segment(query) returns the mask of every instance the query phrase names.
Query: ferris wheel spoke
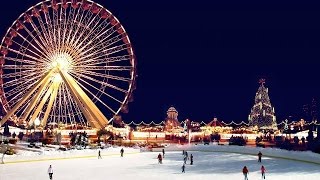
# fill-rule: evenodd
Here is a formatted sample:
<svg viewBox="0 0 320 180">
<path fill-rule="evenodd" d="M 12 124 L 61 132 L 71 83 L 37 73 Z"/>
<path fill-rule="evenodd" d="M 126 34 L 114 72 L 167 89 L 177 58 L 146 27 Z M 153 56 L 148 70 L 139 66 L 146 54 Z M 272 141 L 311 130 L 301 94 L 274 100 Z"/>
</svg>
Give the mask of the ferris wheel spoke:
<svg viewBox="0 0 320 180">
<path fill-rule="evenodd" d="M 85 123 L 85 121 L 82 113 L 80 109 L 79 108 L 79 107 L 72 97 L 71 93 L 67 90 L 69 89 L 66 89 L 68 93 L 67 92 L 67 96 L 70 101 L 71 107 L 70 109 L 72 113 L 74 119 L 76 116 L 77 115 L 78 115 L 77 117 L 79 118 L 81 124 L 84 125 Z M 74 112 L 73 110 L 74 108 Z"/>
<path fill-rule="evenodd" d="M 76 17 L 75 16 L 76 20 L 72 23 L 74 23 L 73 27 L 75 27 L 73 34 L 70 41 L 70 45 L 73 45 L 75 41 L 75 39 L 78 34 L 80 27 L 84 25 L 82 24 L 81 23 L 83 18 L 84 12 L 83 8 L 82 7 L 81 5 L 79 9 L 78 7 L 78 11 Z"/>
<path fill-rule="evenodd" d="M 108 38 L 110 36 L 114 33 L 116 32 L 116 31 L 113 26 L 109 26 L 111 23 L 105 19 L 96 29 L 92 29 L 91 32 L 89 32 L 87 37 L 79 44 L 78 49 L 79 47 L 81 52 L 82 51 L 86 48 L 92 46 L 91 44 L 95 42 L 96 42 L 97 39 L 101 39 L 102 36 L 102 39 Z M 84 42 L 85 40 L 89 40 L 90 41 L 86 41 L 85 45 Z M 93 37 L 90 36 L 93 35 Z"/>
<path fill-rule="evenodd" d="M 58 89 L 57 97 L 57 101 L 56 108 L 55 107 L 56 111 L 55 113 L 57 116 L 58 122 L 61 123 L 62 123 L 61 114 L 62 116 L 61 111 L 61 88 Z"/>
<path fill-rule="evenodd" d="M 24 112 L 25 114 L 25 110 L 26 111 L 28 107 L 30 102 L 31 102 L 32 99 L 31 98 L 27 100 L 26 103 L 25 103 L 17 109 L 18 114 L 20 111 L 22 115 Z"/>
<path fill-rule="evenodd" d="M 64 29 L 66 12 L 66 8 L 63 8 L 63 4 L 61 4 L 60 9 L 60 13 L 58 13 L 58 21 L 57 19 L 58 25 L 58 34 L 59 34 L 58 38 L 59 40 L 58 39 L 59 45 L 59 51 L 61 52 L 63 51 L 64 35 Z"/>
<path fill-rule="evenodd" d="M 25 59 L 14 58 L 6 56 L 5 55 L 5 59 L 11 61 L 18 62 L 16 63 L 30 64 L 35 65 L 38 64 L 34 61 L 29 60 Z"/>
<path fill-rule="evenodd" d="M 56 109 L 57 105 L 58 93 L 58 88 L 55 88 L 53 95 L 54 95 L 53 98 L 54 96 L 53 103 L 53 107 L 56 107 L 54 108 L 53 108 L 51 112 L 52 122 L 58 123 L 58 122 L 55 111 L 57 108 Z"/>
<path fill-rule="evenodd" d="M 29 99 L 25 102 L 27 103 L 22 104 L 16 111 L 17 113 L 15 114 L 19 114 L 22 113 L 20 114 L 24 113 L 24 112 L 27 108 L 28 107 L 28 103 L 30 103 L 31 99 Z M 20 101 L 20 100 L 21 99 L 17 100 Z"/>
<path fill-rule="evenodd" d="M 63 89 L 64 103 L 66 108 L 65 111 L 69 119 L 71 124 L 74 123 L 75 123 L 74 117 L 72 116 L 74 113 L 72 109 L 72 105 L 70 101 L 68 99 L 68 93 L 66 89 L 68 88 L 64 85 L 63 86 L 62 85 Z"/>
<path fill-rule="evenodd" d="M 97 100 L 102 104 L 113 113 L 116 114 L 116 112 L 102 101 L 100 98 L 96 97 L 96 95 L 94 94 L 84 86 L 80 83 L 75 80 L 80 86 L 82 88 L 88 93 L 92 96 L 94 97 L 92 98 Z"/>
<path fill-rule="evenodd" d="M 129 92 L 128 91 L 123 89 L 110 84 L 106 82 L 100 81 L 91 77 L 88 76 L 81 73 L 77 73 L 73 75 L 75 75 L 75 77 L 81 77 L 94 82 L 98 83 L 102 85 L 104 85 L 111 88 L 119 91 L 125 93 Z"/>
<path fill-rule="evenodd" d="M 16 58 L 8 57 L 6 55 L 5 59 L 14 61 L 24 63 L 33 64 L 37 64 L 37 62 L 45 62 L 41 60 L 40 59 L 35 57 L 21 52 L 10 48 L 8 48 L 8 50 L 20 55 L 23 56 L 27 57 L 36 61 L 31 61 L 29 60 Z"/>
<path fill-rule="evenodd" d="M 53 108 L 51 111 L 51 116 L 50 114 L 51 118 L 51 122 L 56 123 L 58 123 L 56 119 L 55 110 L 57 108 Z M 57 107 L 56 104 L 56 98 L 57 100 L 56 96 L 53 101 L 53 107 Z"/>
<path fill-rule="evenodd" d="M 63 8 L 63 6 L 60 10 L 60 14 L 61 26 L 60 25 L 62 35 L 59 37 L 61 37 L 61 41 L 60 42 L 62 43 L 59 45 L 63 48 L 64 44 L 66 41 L 67 25 L 67 11 L 66 13 L 67 9 L 66 11 L 67 8 Z M 62 49 L 61 49 L 62 52 L 64 50 Z"/>
<path fill-rule="evenodd" d="M 131 56 L 129 55 L 125 55 L 121 56 L 107 57 L 100 59 L 99 57 L 91 59 L 86 60 L 79 63 L 80 64 L 75 64 L 80 66 L 91 65 L 97 65 L 109 63 L 116 63 L 126 61 L 130 62 L 131 60 Z"/>
<path fill-rule="evenodd" d="M 45 44 L 41 44 L 31 31 L 23 24 L 22 25 L 24 29 L 33 40 L 41 49 L 41 50 L 47 54 L 50 54 L 45 47 Z"/>
<path fill-rule="evenodd" d="M 21 100 L 22 98 L 23 100 L 23 95 L 25 94 L 27 90 L 25 89 L 21 91 L 20 89 L 19 93 L 15 94 L 15 96 L 13 96 L 9 101 L 8 100 L 6 104 L 4 104 L 4 106 L 9 105 L 11 107 Z M 29 88 L 32 86 L 28 86 Z M 11 97 L 9 96 L 8 96 L 6 97 Z"/>
<path fill-rule="evenodd" d="M 26 52 L 29 52 L 37 57 L 39 58 L 37 59 L 44 59 L 44 63 L 45 62 L 45 58 L 41 55 L 40 55 L 37 53 L 31 50 L 30 48 L 26 47 L 23 45 L 15 41 L 12 42 L 20 47 L 20 49 L 19 47 L 20 51 L 21 51 L 26 54 L 28 53 Z"/>
<path fill-rule="evenodd" d="M 28 74 L 32 73 L 35 74 L 39 73 L 35 70 L 33 69 L 31 70 L 20 71 L 16 72 L 7 74 L 3 74 L 2 77 L 3 79 L 12 78 L 24 75 L 24 74 Z"/>
<path fill-rule="evenodd" d="M 57 120 L 60 124 L 61 122 L 61 101 L 60 103 L 61 99 L 60 96 L 61 92 L 61 88 L 59 88 L 57 93 L 55 111 L 55 115 L 57 116 Z"/>
<path fill-rule="evenodd" d="M 92 20 L 88 26 L 91 26 L 89 25 L 93 24 L 93 28 L 92 26 L 91 28 L 85 35 L 79 36 L 79 38 L 80 42 L 76 44 L 78 45 L 77 46 L 76 48 L 80 49 L 83 45 L 88 43 L 90 40 L 92 36 L 92 35 L 96 35 L 99 34 L 96 30 L 105 25 L 107 26 L 109 24 L 106 19 L 101 23 L 99 24 L 100 20 L 101 22 L 101 17 L 97 14 L 93 20 L 92 18 Z"/>
<path fill-rule="evenodd" d="M 49 11 L 48 11 L 44 12 L 44 13 L 46 24 L 48 28 L 48 35 L 49 35 L 53 50 L 54 49 L 58 48 L 57 47 L 55 43 L 55 37 L 52 25 L 52 21 L 50 17 Z"/>
<path fill-rule="evenodd" d="M 82 124 L 85 124 L 84 118 L 80 109 L 76 102 L 75 102 L 73 97 L 72 99 L 72 96 L 68 88 L 66 88 L 68 99 L 70 100 L 71 104 L 71 109 L 72 111 L 72 107 L 73 107 L 76 113 L 74 114 L 78 114 L 79 119 Z"/>
<path fill-rule="evenodd" d="M 74 115 L 74 113 L 72 109 L 72 105 L 70 100 L 67 99 L 69 99 L 68 96 L 67 88 L 64 84 L 63 89 L 63 98 L 66 109 L 67 118 L 69 118 L 71 124 L 75 123 L 76 121 L 74 119 L 73 113 Z"/>
<path fill-rule="evenodd" d="M 89 86 L 103 94 L 107 96 L 115 101 L 119 103 L 121 103 L 123 102 L 114 97 L 104 91 L 101 91 L 101 90 L 90 83 L 81 78 L 79 78 L 79 80 Z M 77 82 L 79 82 L 78 80 Z"/>
<path fill-rule="evenodd" d="M 87 71 L 130 71 L 134 68 L 131 66 L 81 66 L 81 69 L 83 69 Z M 76 70 L 78 69 L 76 68 L 75 68 Z"/>
<path fill-rule="evenodd" d="M 41 31 L 39 30 L 37 25 L 35 25 L 34 20 L 33 22 L 32 18 L 30 18 L 30 22 L 29 22 L 36 33 L 38 38 L 39 38 L 39 40 L 43 46 L 44 48 L 45 46 L 47 50 L 48 48 L 49 47 L 50 47 L 49 43 L 48 44 L 48 39 L 43 35 L 46 33 L 42 32 L 44 33 L 39 32 Z M 50 49 L 52 48 L 49 48 Z M 49 51 L 48 52 L 49 54 Z"/>
<path fill-rule="evenodd" d="M 62 109 L 62 115 L 64 119 L 64 120 L 67 124 L 68 120 L 67 115 L 68 114 L 67 109 L 67 104 L 65 96 L 64 86 L 62 86 L 61 89 L 61 94 L 62 98 L 61 96 L 62 102 L 62 106 L 63 104 Z M 63 116 L 64 115 L 66 116 Z"/>
<path fill-rule="evenodd" d="M 99 77 L 103 77 L 108 79 L 112 79 L 121 81 L 130 82 L 131 80 L 131 79 L 123 77 L 112 75 L 101 73 L 96 72 L 92 71 L 83 70 L 79 70 L 79 71 L 76 72 L 78 73 L 82 73 L 88 75 Z"/>
<path fill-rule="evenodd" d="M 3 69 L 16 69 L 23 70 L 27 70 L 31 69 L 40 70 L 46 67 L 42 64 L 43 65 L 28 65 L 24 64 L 20 65 L 8 65 L 4 64 L 3 67 Z"/>
<path fill-rule="evenodd" d="M 75 8 L 71 8 L 69 12 L 67 23 L 66 41 L 65 42 L 66 45 L 70 46 L 71 36 L 71 35 L 73 32 L 74 27 L 75 29 L 74 25 L 76 25 L 72 22 L 75 22 L 76 18 L 76 10 Z"/>
<path fill-rule="evenodd" d="M 13 95 L 18 93 L 19 91 L 20 93 L 26 91 L 36 83 L 38 79 L 34 78 L 30 79 L 32 80 L 25 81 L 25 83 L 19 85 L 15 88 L 10 90 L 7 92 L 6 91 L 6 96 L 9 97 L 13 96 Z"/>
<path fill-rule="evenodd" d="M 97 37 L 102 33 L 105 33 L 105 28 L 111 23 L 106 20 L 108 19 L 104 19 L 99 25 L 100 18 L 99 21 L 94 22 L 97 24 L 86 34 L 86 35 L 78 45 L 77 48 L 81 49 L 79 50 L 81 51 L 83 46 L 87 44 L 88 46 L 92 43 L 91 41 Z"/>
<path fill-rule="evenodd" d="M 87 55 L 82 57 L 78 60 L 83 59 L 87 59 L 93 56 L 96 56 L 96 58 L 100 58 L 108 56 L 121 51 L 126 50 L 127 50 L 128 46 L 124 44 L 124 45 L 117 46 L 107 49 L 103 49 L 97 50 L 93 52 L 87 53 Z"/>
<path fill-rule="evenodd" d="M 75 44 L 79 44 L 79 41 L 81 41 L 83 36 L 85 35 L 83 34 L 88 34 L 88 30 L 90 30 L 90 26 L 93 21 L 94 23 L 94 19 L 98 16 L 99 16 L 98 14 L 96 15 L 92 18 L 93 14 L 94 15 L 89 9 L 86 13 L 86 14 L 83 19 L 83 22 L 80 23 L 84 26 L 82 27 L 84 28 L 80 29 L 79 34 L 77 38 L 74 43 Z"/>
<path fill-rule="evenodd" d="M 30 125 L 32 125 L 34 121 L 37 117 L 39 117 L 40 114 L 42 109 L 44 109 L 45 105 L 53 91 L 53 87 L 52 84 L 49 86 L 48 86 L 47 90 L 43 92 L 39 92 L 37 93 L 41 93 L 42 97 L 40 98 L 38 103 L 36 107 L 33 108 L 34 110 L 31 115 L 30 121 L 27 123 Z"/>
<path fill-rule="evenodd" d="M 107 49 L 108 48 L 112 45 L 120 41 L 122 41 L 122 36 L 121 34 L 116 36 L 115 36 L 111 38 L 108 40 L 103 39 L 98 41 L 99 42 L 95 43 L 95 46 L 97 50 Z M 100 51 L 96 51 L 94 52 L 93 49 L 94 48 L 92 48 L 88 50 L 83 53 L 84 54 L 88 52 L 93 51 L 94 53 L 96 52 L 98 53 Z M 77 61 L 81 61 L 85 59 L 86 58 L 81 58 Z M 94 56 L 96 54 L 93 54 L 93 55 Z"/>
<path fill-rule="evenodd" d="M 8 88 L 12 86 L 15 86 L 19 84 L 25 83 L 25 81 L 32 80 L 36 79 L 41 77 L 41 75 L 34 73 L 30 73 L 32 74 L 29 74 L 21 78 L 13 79 L 15 80 L 8 81 L 5 83 L 3 85 L 4 88 Z"/>
<path fill-rule="evenodd" d="M 85 53 L 89 51 L 92 51 L 96 46 L 91 43 L 95 43 L 99 41 L 99 39 L 104 39 L 108 38 L 117 31 L 113 28 L 115 27 L 112 27 L 110 28 L 104 32 L 103 32 L 100 34 L 94 37 L 88 42 L 81 47 L 80 47 L 79 51 Z"/>
<path fill-rule="evenodd" d="M 42 55 L 38 57 L 44 57 L 49 58 L 48 54 L 47 54 L 42 50 L 38 49 L 42 47 L 37 48 L 39 47 L 37 47 L 26 38 L 23 36 L 18 32 L 17 31 L 17 35 L 21 38 L 22 38 L 23 41 L 27 43 L 39 53 L 36 54 L 40 53 Z"/>
<path fill-rule="evenodd" d="M 60 50 L 60 33 L 59 24 L 58 19 L 59 21 L 58 14 L 58 10 L 54 10 L 53 8 L 52 14 L 53 20 L 52 18 L 53 24 L 53 28 L 54 40 L 57 50 Z"/>
<path fill-rule="evenodd" d="M 77 66 L 94 65 L 104 64 L 108 63 L 112 63 L 126 61 L 130 61 L 131 59 L 130 55 L 121 55 L 123 56 L 106 57 L 101 59 L 98 57 L 96 57 L 94 58 L 81 61 L 78 61 L 74 64 Z"/>
<path fill-rule="evenodd" d="M 9 82 L 11 83 L 9 84 L 5 83 L 3 87 L 5 88 L 9 88 L 10 87 L 19 85 L 25 83 L 24 81 L 22 82 L 14 80 Z M 13 82 L 14 81 L 16 82 Z"/>
<path fill-rule="evenodd" d="M 29 103 L 28 102 L 28 106 L 27 108 L 21 116 L 22 119 L 25 120 L 26 120 L 26 118 L 30 115 L 31 111 L 35 109 L 36 103 L 37 105 L 40 101 L 40 97 L 42 97 L 45 92 L 50 88 L 50 85 L 48 86 L 49 81 L 48 83 L 45 83 L 41 84 L 41 85 L 37 91 L 32 98 L 29 98 L 33 100 Z"/>
<path fill-rule="evenodd" d="M 45 26 L 45 21 L 47 20 L 43 19 L 42 20 L 42 16 L 40 14 L 37 18 L 40 25 L 40 27 L 44 35 L 45 40 L 47 41 L 48 46 L 49 48 L 50 46 L 51 52 L 53 48 L 54 48 L 51 36 L 49 32 L 49 27 L 47 31 L 47 28 Z"/>
<path fill-rule="evenodd" d="M 63 96 L 64 95 L 65 111 L 67 115 L 67 120 L 68 118 L 71 124 L 75 123 L 75 121 L 72 115 L 75 113 L 72 111 L 71 103 L 68 99 L 66 89 L 66 87 L 64 87 L 64 92 Z"/>
<path fill-rule="evenodd" d="M 61 104 L 60 105 L 61 109 L 60 111 L 62 122 L 66 123 L 65 124 L 67 123 L 67 119 L 66 116 L 63 115 L 66 115 L 66 106 L 64 96 L 64 90 L 63 85 L 60 89 L 60 93 L 59 97 L 60 95 L 60 100 Z"/>
</svg>

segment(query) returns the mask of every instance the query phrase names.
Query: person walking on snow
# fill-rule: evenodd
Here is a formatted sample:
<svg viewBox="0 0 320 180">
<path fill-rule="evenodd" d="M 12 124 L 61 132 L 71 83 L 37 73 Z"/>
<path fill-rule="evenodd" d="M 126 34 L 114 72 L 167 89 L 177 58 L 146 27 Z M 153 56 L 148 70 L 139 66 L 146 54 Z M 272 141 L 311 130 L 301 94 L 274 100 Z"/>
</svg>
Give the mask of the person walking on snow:
<svg viewBox="0 0 320 180">
<path fill-rule="evenodd" d="M 261 169 L 262 180 L 263 179 L 265 179 L 265 174 L 266 170 L 264 166 L 262 164 Z"/>
<path fill-rule="evenodd" d="M 123 147 L 120 151 L 121 155 L 121 157 L 123 157 L 124 151 Z"/>
<path fill-rule="evenodd" d="M 184 164 L 188 163 L 187 162 L 187 158 L 188 157 L 184 156 Z"/>
<path fill-rule="evenodd" d="M 98 159 L 102 159 L 100 149 L 98 152 Z"/>
<path fill-rule="evenodd" d="M 161 164 L 162 164 L 162 157 L 160 152 L 157 158 L 158 158 L 158 163 Z"/>
<path fill-rule="evenodd" d="M 183 164 L 182 167 L 182 173 L 185 173 L 185 164 Z"/>
<path fill-rule="evenodd" d="M 248 174 L 249 172 L 246 166 L 245 165 L 242 171 L 244 176 L 244 180 L 248 180 Z"/>
<path fill-rule="evenodd" d="M 191 153 L 190 158 L 190 165 L 193 165 L 193 155 Z"/>
<path fill-rule="evenodd" d="M 262 155 L 261 151 L 259 151 L 258 156 L 258 162 L 260 162 L 261 164 Z"/>
<path fill-rule="evenodd" d="M 163 150 L 162 148 L 163 157 L 164 159 L 165 152 L 164 148 Z"/>
<path fill-rule="evenodd" d="M 48 172 L 50 180 L 52 180 L 53 174 L 53 169 L 51 165 L 50 165 L 48 169 Z"/>
</svg>

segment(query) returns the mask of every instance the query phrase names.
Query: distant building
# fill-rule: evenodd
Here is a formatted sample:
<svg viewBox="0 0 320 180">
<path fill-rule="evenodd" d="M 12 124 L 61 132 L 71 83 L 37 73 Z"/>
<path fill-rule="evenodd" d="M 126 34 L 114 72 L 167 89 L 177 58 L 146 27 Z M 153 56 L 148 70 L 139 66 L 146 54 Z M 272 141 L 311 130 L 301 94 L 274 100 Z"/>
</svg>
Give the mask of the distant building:
<svg viewBox="0 0 320 180">
<path fill-rule="evenodd" d="M 260 87 L 259 87 L 255 97 L 255 103 L 251 110 L 251 113 L 250 113 L 248 118 L 250 127 L 261 130 L 262 129 L 277 130 L 277 125 L 276 120 L 275 111 L 274 107 L 272 107 L 269 97 L 268 92 L 268 88 L 264 87 L 265 82 L 265 79 L 260 79 L 259 84 L 260 82 Z"/>
<path fill-rule="evenodd" d="M 313 98 L 311 104 L 307 104 L 303 105 L 303 108 L 304 114 L 303 118 L 310 122 L 315 121 L 319 120 L 318 119 L 318 111 L 317 102 L 315 98 Z"/>
<path fill-rule="evenodd" d="M 175 129 L 180 129 L 181 127 L 181 125 L 179 121 L 178 120 L 178 112 L 174 107 L 170 107 L 167 112 L 167 117 L 165 121 L 165 130 L 167 131 L 171 131 Z"/>
</svg>

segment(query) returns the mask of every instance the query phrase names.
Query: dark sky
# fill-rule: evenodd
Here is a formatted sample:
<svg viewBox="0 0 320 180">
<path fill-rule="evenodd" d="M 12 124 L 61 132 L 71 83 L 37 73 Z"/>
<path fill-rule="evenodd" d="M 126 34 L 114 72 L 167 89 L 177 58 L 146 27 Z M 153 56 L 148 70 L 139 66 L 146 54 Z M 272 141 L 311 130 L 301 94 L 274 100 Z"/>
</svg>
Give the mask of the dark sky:
<svg viewBox="0 0 320 180">
<path fill-rule="evenodd" d="M 275 107 L 278 122 L 291 115 L 300 117 L 303 105 L 311 102 L 313 96 L 320 101 L 320 82 L 319 78 L 320 58 L 320 5 L 312 2 L 284 1 L 280 3 L 275 1 L 228 1 L 198 0 L 182 1 L 164 0 L 158 1 L 126 0 L 95 0 L 112 12 L 121 22 L 129 34 L 138 60 L 138 76 L 137 89 L 134 94 L 135 100 L 129 107 L 129 113 L 123 117 L 126 122 L 153 121 L 159 122 L 165 118 L 167 109 L 172 105 L 179 111 L 179 120 L 188 118 L 192 120 L 209 122 L 215 116 L 224 121 L 247 121 L 248 114 L 254 102 L 255 93 L 259 85 L 258 81 L 261 77 L 266 78 L 266 85 L 269 89 L 270 101 Z M 25 10 L 38 1 L 32 0 L 25 1 L 17 0 L 5 1 L 11 5 L 1 7 L 0 16 L 0 34 L 4 35 L 5 31 L 14 20 Z"/>
</svg>

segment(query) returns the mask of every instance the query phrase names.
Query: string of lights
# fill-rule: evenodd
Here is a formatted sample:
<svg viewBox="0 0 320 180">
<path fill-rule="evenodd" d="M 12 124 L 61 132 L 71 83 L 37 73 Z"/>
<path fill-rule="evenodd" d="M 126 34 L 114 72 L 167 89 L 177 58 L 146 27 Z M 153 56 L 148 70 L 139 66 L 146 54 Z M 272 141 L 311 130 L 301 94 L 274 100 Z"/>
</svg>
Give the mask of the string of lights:
<svg viewBox="0 0 320 180">
<path fill-rule="evenodd" d="M 300 123 L 302 122 L 300 121 L 285 122 L 287 121 L 285 120 L 277 124 L 277 126 L 285 125 L 287 122 L 287 125 L 292 126 L 290 125 L 295 125 L 299 124 L 304 126 L 315 125 L 320 125 L 320 122 L 315 121 L 309 122 Z M 136 123 L 133 121 L 129 122 L 131 123 L 126 123 L 126 125 L 131 126 L 129 125 L 140 126 L 142 125 L 147 126 L 160 126 L 165 124 L 164 120 L 159 123 L 155 123 L 154 121 L 149 122 L 151 123 L 147 123 L 143 121 L 139 122 L 141 123 Z M 227 123 L 223 121 L 221 121 L 221 125 L 222 124 L 225 126 L 249 126 L 250 124 L 243 121 L 239 122 L 241 123 L 237 123 L 233 121 L 232 121 L 229 123 Z M 206 126 L 210 123 L 206 123 L 203 121 L 202 120 L 199 124 L 202 126 Z M 182 126 L 185 122 L 186 121 L 181 121 L 180 123 Z M 195 121 L 191 121 L 191 123 L 198 123 Z"/>
</svg>

